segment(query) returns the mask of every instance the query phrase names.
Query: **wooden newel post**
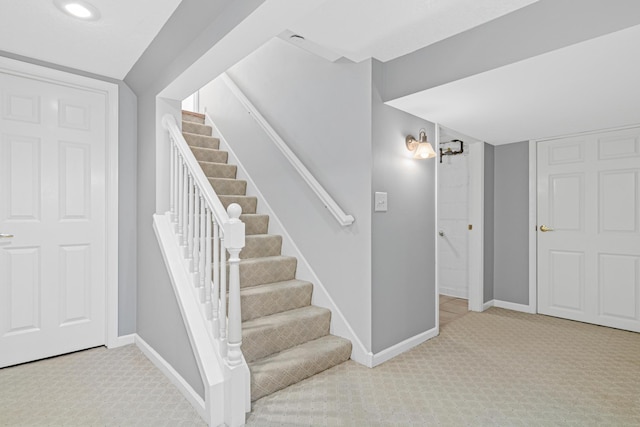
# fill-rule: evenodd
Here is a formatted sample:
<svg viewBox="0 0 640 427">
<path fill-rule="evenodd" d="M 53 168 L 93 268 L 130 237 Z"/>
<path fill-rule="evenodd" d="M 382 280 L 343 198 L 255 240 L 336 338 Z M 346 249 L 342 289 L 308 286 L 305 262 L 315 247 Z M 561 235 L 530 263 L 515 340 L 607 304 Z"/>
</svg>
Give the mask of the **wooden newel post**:
<svg viewBox="0 0 640 427">
<path fill-rule="evenodd" d="M 228 361 L 231 366 L 239 365 L 242 360 L 241 346 L 242 342 L 241 310 L 240 297 L 239 268 L 239 256 L 240 252 L 245 245 L 245 225 L 239 218 L 242 212 L 241 206 L 234 203 L 228 206 L 227 212 L 229 216 L 229 221 L 224 226 L 224 243 L 226 250 L 230 253 L 229 264 L 229 294 L 228 317 Z"/>
</svg>

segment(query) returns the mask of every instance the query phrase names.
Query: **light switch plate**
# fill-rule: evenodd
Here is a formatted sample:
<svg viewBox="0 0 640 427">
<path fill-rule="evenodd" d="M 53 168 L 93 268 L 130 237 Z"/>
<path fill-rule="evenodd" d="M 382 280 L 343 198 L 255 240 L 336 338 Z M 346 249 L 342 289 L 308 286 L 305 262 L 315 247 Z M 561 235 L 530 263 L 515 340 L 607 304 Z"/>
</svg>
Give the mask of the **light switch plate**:
<svg viewBox="0 0 640 427">
<path fill-rule="evenodd" d="M 387 193 L 385 192 L 375 192 L 374 201 L 374 211 L 379 212 L 386 212 L 388 207 L 387 202 Z"/>
</svg>

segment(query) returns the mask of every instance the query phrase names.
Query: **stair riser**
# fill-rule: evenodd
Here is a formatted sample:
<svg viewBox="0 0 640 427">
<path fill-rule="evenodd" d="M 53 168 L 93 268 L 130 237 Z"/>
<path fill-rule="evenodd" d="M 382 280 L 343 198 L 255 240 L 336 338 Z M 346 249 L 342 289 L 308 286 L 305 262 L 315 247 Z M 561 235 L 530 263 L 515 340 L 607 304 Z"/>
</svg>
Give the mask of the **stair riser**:
<svg viewBox="0 0 640 427">
<path fill-rule="evenodd" d="M 253 263 L 245 263 L 241 262 L 239 266 L 240 276 L 240 284 L 241 288 L 245 288 L 265 284 L 290 280 L 294 280 L 297 264 L 297 258 L 280 258 L 276 260 L 269 260 Z M 229 277 L 227 272 L 227 282 Z"/>
<path fill-rule="evenodd" d="M 246 181 L 240 180 L 229 179 L 209 178 L 209 180 L 217 195 L 246 195 L 246 188 L 247 184 Z"/>
<path fill-rule="evenodd" d="M 182 121 L 186 121 L 200 124 L 204 124 L 205 122 L 205 118 L 201 116 L 192 114 L 188 114 L 183 112 L 182 115 Z"/>
<path fill-rule="evenodd" d="M 226 151 L 222 151 L 215 149 L 211 149 L 199 147 L 195 147 L 191 146 L 191 150 L 194 154 L 195 158 L 200 162 L 225 163 L 227 163 L 228 159 L 228 154 Z"/>
<path fill-rule="evenodd" d="M 242 209 L 242 213 L 247 214 L 252 214 L 256 212 L 257 204 L 257 197 L 239 196 L 224 196 L 220 195 L 219 198 L 225 209 L 232 203 L 236 203 L 240 205 Z"/>
<path fill-rule="evenodd" d="M 241 291 L 241 304 L 242 322 L 290 310 L 301 308 L 311 304 L 313 286 L 310 282 L 291 281 L 246 288 Z"/>
<path fill-rule="evenodd" d="M 219 139 L 208 136 L 187 133 L 183 133 L 185 140 L 190 147 L 196 147 L 212 149 L 219 149 Z"/>
<path fill-rule="evenodd" d="M 246 236 L 245 242 L 245 246 L 240 253 L 240 258 L 245 259 L 265 257 L 276 256 L 281 255 L 282 241 L 282 237 L 277 235 L 264 235 L 262 236 Z M 227 259 L 229 256 L 227 253 Z"/>
<path fill-rule="evenodd" d="M 312 316 L 297 318 L 292 317 L 285 322 L 275 325 L 271 324 L 258 326 L 254 328 L 248 324 L 243 325 L 242 351 L 247 362 L 249 363 L 254 361 L 282 351 L 303 343 L 325 336 L 329 333 L 331 314 L 329 310 L 315 310 Z"/>
<path fill-rule="evenodd" d="M 245 231 L 246 235 L 266 234 L 268 233 L 269 217 L 268 215 L 257 215 L 241 215 L 240 217 L 241 221 L 245 223 Z"/>
<path fill-rule="evenodd" d="M 237 166 L 233 165 L 225 164 L 221 163 L 217 163 L 199 162 L 200 165 L 203 171 L 208 178 L 219 178 L 234 179 L 236 178 Z"/>
<path fill-rule="evenodd" d="M 346 361 L 351 357 L 352 346 L 349 341 L 338 337 L 328 336 L 289 350 L 272 358 L 249 364 L 249 368 L 251 372 L 251 400 L 253 401 L 296 383 Z"/>
<path fill-rule="evenodd" d="M 182 131 L 194 134 L 198 134 L 202 135 L 211 136 L 212 134 L 212 130 L 211 126 L 185 121 L 182 121 Z"/>
</svg>

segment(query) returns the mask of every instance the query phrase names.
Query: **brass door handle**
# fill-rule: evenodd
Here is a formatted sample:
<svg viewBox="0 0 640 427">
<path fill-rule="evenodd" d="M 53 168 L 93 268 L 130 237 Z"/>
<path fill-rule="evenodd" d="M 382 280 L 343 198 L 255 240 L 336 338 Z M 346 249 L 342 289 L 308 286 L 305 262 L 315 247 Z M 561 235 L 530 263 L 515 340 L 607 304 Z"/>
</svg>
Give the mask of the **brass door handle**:
<svg viewBox="0 0 640 427">
<path fill-rule="evenodd" d="M 9 234 L 0 233 L 0 238 L 13 238 L 14 236 L 15 235 Z"/>
<path fill-rule="evenodd" d="M 541 225 L 540 227 L 540 231 L 543 232 L 555 231 L 554 230 L 553 228 L 550 228 L 545 225 Z"/>
</svg>

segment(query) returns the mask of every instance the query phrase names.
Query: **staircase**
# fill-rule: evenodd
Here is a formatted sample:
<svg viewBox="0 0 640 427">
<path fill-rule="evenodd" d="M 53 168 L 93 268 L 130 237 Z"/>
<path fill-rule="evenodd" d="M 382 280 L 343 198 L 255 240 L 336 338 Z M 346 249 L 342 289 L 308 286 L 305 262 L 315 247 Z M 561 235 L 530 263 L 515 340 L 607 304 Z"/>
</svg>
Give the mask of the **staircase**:
<svg viewBox="0 0 640 427">
<path fill-rule="evenodd" d="M 331 315 L 329 310 L 311 305 L 312 283 L 295 279 L 297 258 L 281 254 L 282 236 L 268 234 L 269 216 L 256 213 L 257 198 L 246 195 L 246 181 L 236 179 L 237 166 L 227 163 L 228 153 L 219 149 L 219 139 L 212 137 L 212 127 L 204 125 L 204 115 L 182 111 L 182 131 L 186 141 L 225 208 L 232 203 L 240 204 L 243 213 L 239 218 L 245 223 L 246 243 L 240 254 L 240 273 L 242 325 L 242 351 L 251 373 L 251 401 L 256 400 L 348 360 L 351 353 L 351 341 L 329 334 Z"/>
</svg>

